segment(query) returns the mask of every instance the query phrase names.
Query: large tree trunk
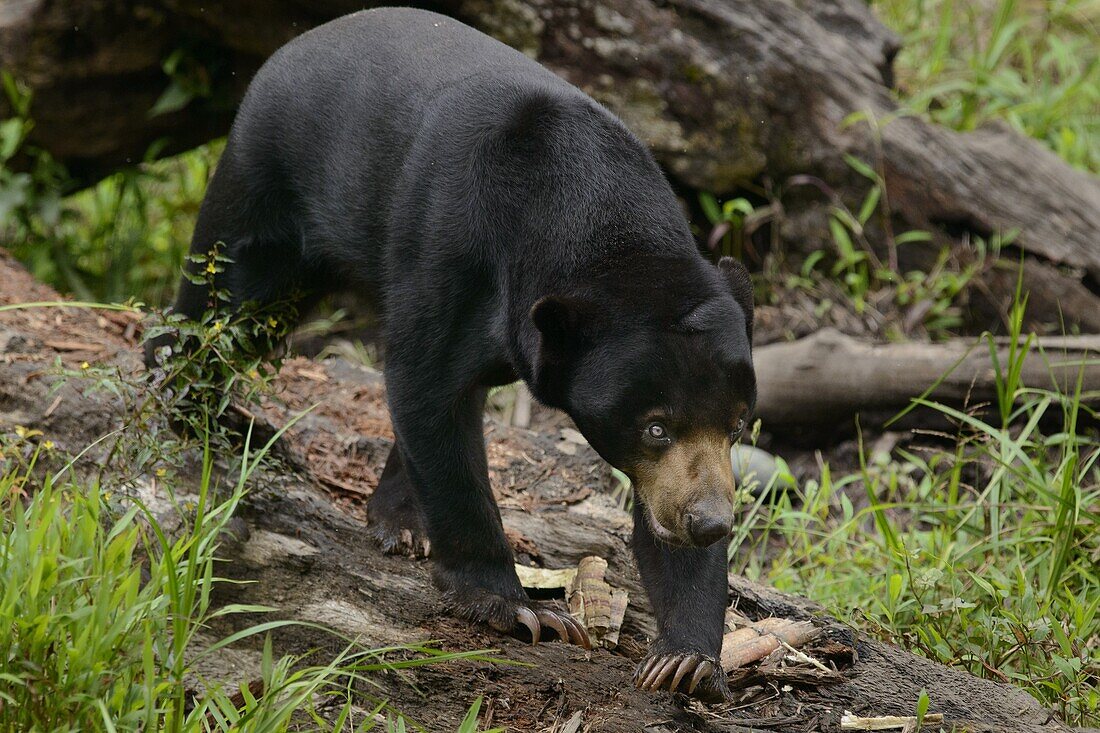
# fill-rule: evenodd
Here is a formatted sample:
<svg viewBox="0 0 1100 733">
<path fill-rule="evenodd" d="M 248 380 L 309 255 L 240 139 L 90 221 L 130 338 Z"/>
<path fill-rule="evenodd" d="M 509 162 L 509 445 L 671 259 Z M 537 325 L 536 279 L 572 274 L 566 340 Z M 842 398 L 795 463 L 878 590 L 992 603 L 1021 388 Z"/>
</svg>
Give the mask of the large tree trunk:
<svg viewBox="0 0 1100 733">
<path fill-rule="evenodd" d="M 981 731 L 1067 731 L 1051 712 L 1019 689 L 949 669 L 846 627 L 807 601 L 731 576 L 730 587 L 736 611 L 747 618 L 812 619 L 822 630 L 819 653 L 837 658 L 840 673 L 830 685 L 779 682 L 743 690 L 738 704 L 708 708 L 633 689 L 630 676 L 654 630 L 654 621 L 629 552 L 630 518 L 606 493 L 608 474 L 589 449 L 571 443 L 566 451 L 557 437 L 491 423 L 487 427 L 492 484 L 519 557 L 546 567 L 567 567 L 592 554 L 608 560 L 607 581 L 630 594 L 618 650 L 585 653 L 553 642 L 532 647 L 440 615 L 440 599 L 424 562 L 385 556 L 370 544 L 361 517 L 361 498 L 370 493 L 392 442 L 379 375 L 338 361 L 318 363 L 295 359 L 286 366 L 264 414 L 281 421 L 305 407 L 317 407 L 291 429 L 284 452 L 297 467 L 258 471 L 243 510 L 244 522 L 219 550 L 220 574 L 254 583 L 223 587 L 221 601 L 275 606 L 280 617 L 328 624 L 370 646 L 437 639 L 448 649 L 500 648 L 500 655 L 532 666 L 464 664 L 420 668 L 405 675 L 378 674 L 360 693 L 367 710 L 380 695 L 433 730 L 454 729 L 476 694 L 486 696 L 482 725 L 501 724 L 515 731 L 561 730 L 566 720 L 580 720 L 574 731 L 657 731 L 838 730 L 845 710 L 864 716 L 912 715 L 923 688 L 933 701 L 929 713 L 943 714 L 945 727 Z M 151 475 L 136 473 L 128 460 L 105 460 L 115 430 L 130 419 L 112 390 L 87 390 L 79 377 L 61 386 L 51 374 L 56 359 L 78 374 L 83 360 L 116 367 L 133 388 L 144 389 L 132 317 L 79 309 L 0 310 L 0 432 L 11 432 L 16 424 L 41 431 L 61 452 L 78 453 L 104 435 L 107 439 L 89 449 L 75 470 L 94 474 L 111 490 L 135 490 L 157 514 L 186 503 L 197 479 L 181 468 L 173 504 Z M 204 678 L 234 684 L 255 680 L 261 657 L 257 644 L 239 644 L 205 661 Z M 0 308 L 15 302 L 54 300 L 57 296 L 30 279 L 0 251 Z M 290 629 L 276 633 L 277 652 L 338 651 L 345 643 L 307 629 Z M 121 439 L 168 430 L 164 419 L 131 423 Z M 209 633 L 230 633 L 231 616 Z"/>
<path fill-rule="evenodd" d="M 425 5 L 463 19 L 534 56 L 608 106 L 647 142 L 678 187 L 728 194 L 768 181 L 785 190 L 781 233 L 790 245 L 806 251 L 828 246 L 825 217 L 832 202 L 815 181 L 822 181 L 853 207 L 870 184 L 844 161 L 848 153 L 879 166 L 888 182 L 895 229 L 924 228 L 937 235 L 933 244 L 908 243 L 901 253 L 902 264 L 927 262 L 942 244 L 1018 230 L 1015 246 L 1027 253 L 1034 316 L 1058 315 L 1088 331 L 1100 330 L 1100 307 L 1094 293 L 1100 282 L 1100 180 L 1071 168 L 1040 146 L 998 125 L 962 135 L 911 117 L 895 118 L 881 129 L 881 146 L 867 124 L 842 125 L 849 113 L 866 112 L 883 121 L 895 113 L 891 66 L 899 41 L 878 22 L 862 0 L 743 0 L 441 0 Z M 254 69 L 280 44 L 319 22 L 374 3 L 343 0 L 196 3 L 183 0 L 113 0 L 93 4 L 51 0 L 10 0 L 0 5 L 0 63 L 35 89 L 33 142 L 53 152 L 85 181 L 142 158 L 151 142 L 165 138 L 171 151 L 193 146 L 227 129 L 233 108 Z M 192 84 L 209 87 L 209 94 L 175 113 L 150 118 L 148 111 L 169 82 L 160 65 L 174 51 L 182 51 Z M 993 277 L 988 300 L 973 315 L 984 323 L 995 318 L 1013 284 Z M 871 223 L 869 237 L 885 252 L 885 221 Z"/>
</svg>

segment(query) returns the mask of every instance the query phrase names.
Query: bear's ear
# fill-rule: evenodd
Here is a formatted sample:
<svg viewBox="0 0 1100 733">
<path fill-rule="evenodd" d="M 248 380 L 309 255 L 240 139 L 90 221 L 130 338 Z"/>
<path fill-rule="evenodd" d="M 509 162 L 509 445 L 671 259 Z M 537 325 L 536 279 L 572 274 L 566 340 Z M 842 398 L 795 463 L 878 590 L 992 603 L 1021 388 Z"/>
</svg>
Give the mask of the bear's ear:
<svg viewBox="0 0 1100 733">
<path fill-rule="evenodd" d="M 530 310 L 531 319 L 539 332 L 544 346 L 552 348 L 565 347 L 572 338 L 576 337 L 579 333 L 584 307 L 581 302 L 573 298 L 555 295 L 541 297 Z"/>
<path fill-rule="evenodd" d="M 585 303 L 577 299 L 564 296 L 548 295 L 539 299 L 530 310 L 530 316 L 539 334 L 538 348 L 533 361 L 534 383 L 530 385 L 535 396 L 546 404 L 557 407 L 563 407 L 566 377 L 569 364 L 581 339 L 587 307 Z"/>
<path fill-rule="evenodd" d="M 732 257 L 726 256 L 719 260 L 718 267 L 729 285 L 734 298 L 743 311 L 746 319 L 747 334 L 751 345 L 754 315 L 753 300 L 753 287 L 750 274 L 741 262 Z"/>
</svg>

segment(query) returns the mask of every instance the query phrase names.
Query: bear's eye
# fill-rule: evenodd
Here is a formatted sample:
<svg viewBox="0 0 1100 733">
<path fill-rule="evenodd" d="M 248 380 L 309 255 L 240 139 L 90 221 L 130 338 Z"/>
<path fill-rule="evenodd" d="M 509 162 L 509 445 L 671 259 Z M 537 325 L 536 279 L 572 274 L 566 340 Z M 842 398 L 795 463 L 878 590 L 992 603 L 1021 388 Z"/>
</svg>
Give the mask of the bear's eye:
<svg viewBox="0 0 1100 733">
<path fill-rule="evenodd" d="M 744 418 L 739 418 L 736 422 L 735 427 L 733 431 L 730 436 L 731 442 L 735 442 L 741 435 L 745 427 L 745 422 Z"/>
<path fill-rule="evenodd" d="M 645 437 L 651 442 L 661 445 L 668 445 L 671 441 L 668 431 L 664 425 L 658 422 L 653 422 L 648 424 L 645 430 Z"/>
</svg>

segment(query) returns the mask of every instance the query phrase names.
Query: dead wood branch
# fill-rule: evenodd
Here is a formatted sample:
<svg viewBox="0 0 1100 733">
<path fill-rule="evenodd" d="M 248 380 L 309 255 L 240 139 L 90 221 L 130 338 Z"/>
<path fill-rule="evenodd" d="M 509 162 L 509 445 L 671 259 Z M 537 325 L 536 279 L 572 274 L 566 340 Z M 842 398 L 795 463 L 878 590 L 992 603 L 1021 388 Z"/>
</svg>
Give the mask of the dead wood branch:
<svg viewBox="0 0 1100 733">
<path fill-rule="evenodd" d="M 996 400 L 995 372 L 987 343 L 965 338 L 941 343 L 868 344 L 828 329 L 795 342 L 768 345 L 757 349 L 754 357 L 759 383 L 757 413 L 769 431 L 847 427 L 858 413 L 864 425 L 891 418 L 931 388 L 928 399 L 957 408 Z M 1063 394 L 1073 395 L 1080 374 L 1086 405 L 1100 405 L 1100 335 L 1037 338 L 1023 364 L 1021 378 L 1025 386 L 1040 389 L 1058 388 Z M 997 359 L 1003 370 L 1009 362 L 1009 345 L 1002 339 L 997 342 Z"/>
</svg>

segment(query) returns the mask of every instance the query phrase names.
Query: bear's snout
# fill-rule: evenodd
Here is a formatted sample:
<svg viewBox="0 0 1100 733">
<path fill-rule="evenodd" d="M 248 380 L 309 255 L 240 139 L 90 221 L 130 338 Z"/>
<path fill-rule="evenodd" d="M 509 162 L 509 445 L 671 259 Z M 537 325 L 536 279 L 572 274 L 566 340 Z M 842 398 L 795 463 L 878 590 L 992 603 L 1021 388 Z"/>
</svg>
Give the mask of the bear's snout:
<svg viewBox="0 0 1100 733">
<path fill-rule="evenodd" d="M 728 535 L 732 528 L 734 484 L 727 436 L 716 433 L 692 435 L 673 444 L 658 460 L 634 468 L 632 478 L 639 496 L 650 511 L 650 518 L 657 538 L 669 544 L 680 546 L 708 546 Z"/>
<path fill-rule="evenodd" d="M 706 500 L 698 502 L 689 508 L 684 516 L 684 526 L 691 544 L 701 547 L 708 546 L 726 537 L 732 531 L 733 517 L 733 511 L 730 502 L 723 497 L 717 500 Z"/>
</svg>

